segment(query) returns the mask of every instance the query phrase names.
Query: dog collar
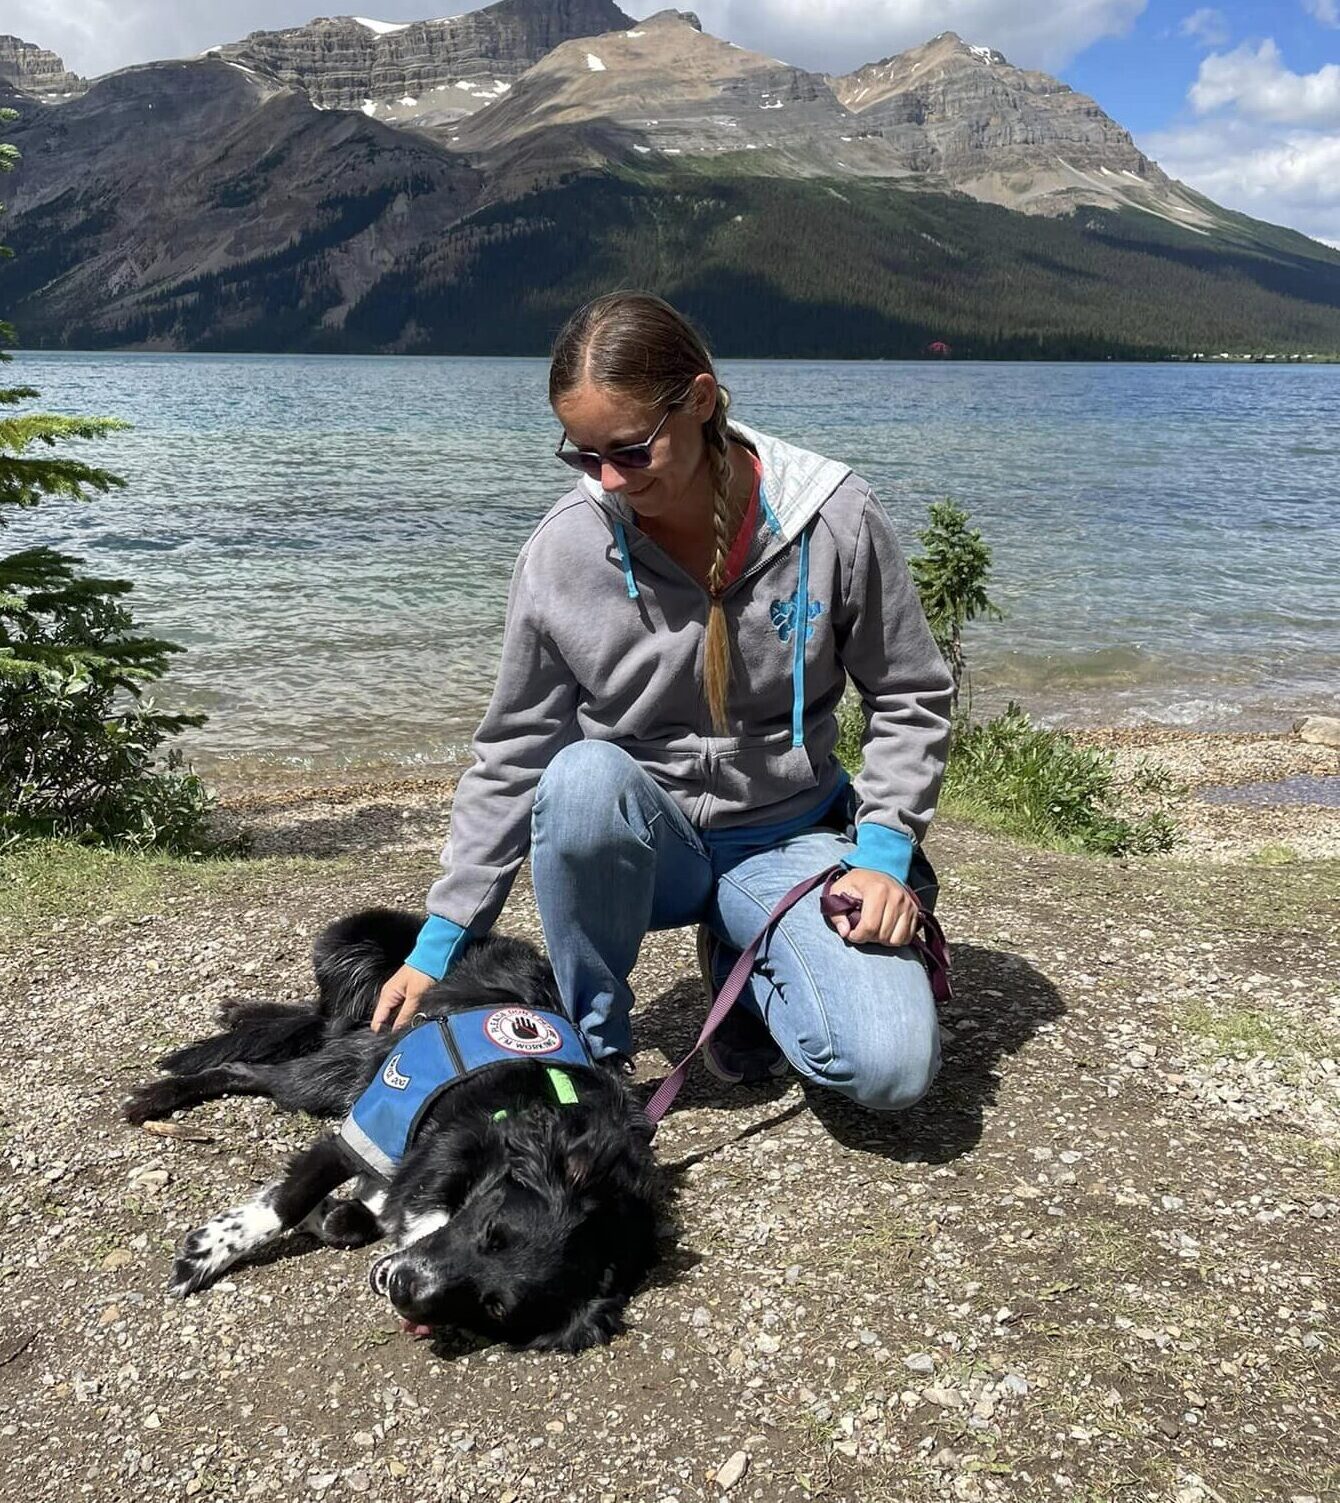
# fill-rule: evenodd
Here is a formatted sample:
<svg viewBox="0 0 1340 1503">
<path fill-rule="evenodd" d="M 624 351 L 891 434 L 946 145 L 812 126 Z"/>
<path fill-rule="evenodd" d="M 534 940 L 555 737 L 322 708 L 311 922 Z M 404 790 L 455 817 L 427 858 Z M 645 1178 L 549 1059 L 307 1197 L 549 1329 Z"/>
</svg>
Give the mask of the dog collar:
<svg viewBox="0 0 1340 1503">
<path fill-rule="evenodd" d="M 412 1146 L 426 1114 L 444 1091 L 489 1065 L 529 1059 L 545 1064 L 550 1087 L 560 1105 L 577 1101 L 575 1086 L 559 1065 L 590 1065 L 591 1057 L 582 1035 L 560 1014 L 517 1006 L 471 1010 L 426 1020 L 411 1028 L 394 1046 L 374 1080 L 358 1098 L 337 1135 L 360 1169 L 388 1180 Z"/>
</svg>

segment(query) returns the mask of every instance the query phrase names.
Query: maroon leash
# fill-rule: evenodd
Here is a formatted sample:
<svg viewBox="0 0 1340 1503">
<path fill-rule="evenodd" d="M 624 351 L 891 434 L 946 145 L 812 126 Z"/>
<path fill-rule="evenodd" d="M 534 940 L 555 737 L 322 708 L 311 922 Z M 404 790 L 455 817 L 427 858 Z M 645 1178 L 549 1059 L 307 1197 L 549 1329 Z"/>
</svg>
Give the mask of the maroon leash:
<svg viewBox="0 0 1340 1503">
<path fill-rule="evenodd" d="M 821 911 L 829 921 L 842 915 L 854 923 L 862 911 L 860 898 L 831 891 L 835 882 L 849 871 L 845 866 L 833 866 L 803 880 L 786 893 L 773 909 L 759 933 L 741 954 L 709 1010 L 695 1045 L 656 1089 L 644 1111 L 654 1131 L 683 1087 L 692 1059 L 715 1032 L 742 994 L 758 957 L 777 922 L 804 897 L 822 884 Z M 951 999 L 949 952 L 942 927 L 908 888 L 918 909 L 917 929 L 910 943 L 928 972 L 934 998 L 941 1002 Z"/>
</svg>

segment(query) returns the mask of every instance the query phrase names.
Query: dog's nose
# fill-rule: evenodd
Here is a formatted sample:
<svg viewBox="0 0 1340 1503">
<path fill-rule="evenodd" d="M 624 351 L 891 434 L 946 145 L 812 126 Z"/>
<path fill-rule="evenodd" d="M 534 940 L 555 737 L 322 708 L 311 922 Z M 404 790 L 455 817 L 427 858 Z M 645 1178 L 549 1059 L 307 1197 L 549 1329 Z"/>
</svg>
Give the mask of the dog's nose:
<svg viewBox="0 0 1340 1503">
<path fill-rule="evenodd" d="M 403 1262 L 390 1271 L 386 1284 L 386 1292 L 392 1303 L 400 1309 L 410 1305 L 413 1299 L 415 1283 L 412 1269 Z"/>
</svg>

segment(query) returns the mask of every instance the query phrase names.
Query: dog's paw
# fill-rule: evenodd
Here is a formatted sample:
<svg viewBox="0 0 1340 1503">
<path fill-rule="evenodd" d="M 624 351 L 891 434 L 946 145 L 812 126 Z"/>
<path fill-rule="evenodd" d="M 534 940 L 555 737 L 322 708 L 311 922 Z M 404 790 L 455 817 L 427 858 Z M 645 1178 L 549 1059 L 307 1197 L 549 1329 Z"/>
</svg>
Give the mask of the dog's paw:
<svg viewBox="0 0 1340 1503">
<path fill-rule="evenodd" d="M 122 1104 L 122 1115 L 127 1122 L 136 1125 L 168 1117 L 176 1108 L 176 1082 L 171 1080 L 155 1080 L 135 1088 Z"/>
<path fill-rule="evenodd" d="M 281 1228 L 279 1218 L 269 1206 L 259 1200 L 222 1213 L 187 1235 L 173 1267 L 167 1291 L 175 1297 L 184 1297 L 209 1286 L 246 1253 L 269 1242 Z"/>
<path fill-rule="evenodd" d="M 381 1235 L 381 1228 L 376 1218 L 368 1208 L 359 1201 L 336 1201 L 324 1214 L 317 1234 L 322 1242 L 329 1246 L 348 1249 L 358 1248 L 377 1240 Z"/>
<path fill-rule="evenodd" d="M 275 1004 L 239 998 L 231 998 L 220 1001 L 215 1014 L 218 1024 L 226 1031 L 231 1031 L 244 1024 L 260 1019 L 304 1010 L 285 1006 L 281 1011 Z"/>
</svg>

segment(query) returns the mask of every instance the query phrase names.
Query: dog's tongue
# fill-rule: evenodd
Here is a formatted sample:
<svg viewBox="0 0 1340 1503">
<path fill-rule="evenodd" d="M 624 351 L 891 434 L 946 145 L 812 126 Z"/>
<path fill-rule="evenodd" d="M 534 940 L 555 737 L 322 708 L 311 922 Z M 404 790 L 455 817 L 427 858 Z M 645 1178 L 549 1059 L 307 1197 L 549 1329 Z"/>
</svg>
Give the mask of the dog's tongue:
<svg viewBox="0 0 1340 1503">
<path fill-rule="evenodd" d="M 401 1326 L 404 1333 L 416 1339 L 430 1337 L 433 1333 L 433 1329 L 430 1325 L 413 1322 L 401 1316 Z"/>
</svg>

